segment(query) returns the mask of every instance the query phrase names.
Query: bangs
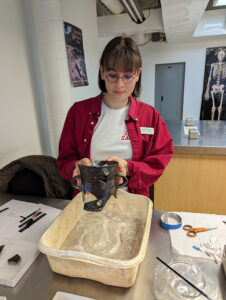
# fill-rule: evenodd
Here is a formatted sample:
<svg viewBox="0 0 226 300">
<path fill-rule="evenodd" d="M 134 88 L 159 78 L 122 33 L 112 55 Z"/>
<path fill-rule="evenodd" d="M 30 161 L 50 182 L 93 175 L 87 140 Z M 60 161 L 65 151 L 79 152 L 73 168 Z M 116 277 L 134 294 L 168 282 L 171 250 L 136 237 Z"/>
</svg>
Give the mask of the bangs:
<svg viewBox="0 0 226 300">
<path fill-rule="evenodd" d="M 118 47 L 113 51 L 108 53 L 105 58 L 103 64 L 103 68 L 108 71 L 112 70 L 125 73 L 128 72 L 132 72 L 134 73 L 138 71 L 141 66 L 141 61 L 139 56 L 131 50 L 124 47 Z"/>
<path fill-rule="evenodd" d="M 100 59 L 100 64 L 103 68 L 103 70 L 108 71 L 112 70 L 116 72 L 125 73 L 134 73 L 138 72 L 142 65 L 140 53 L 138 48 L 135 42 L 131 38 L 119 36 L 112 39 L 106 46 L 104 50 Z M 141 89 L 141 72 L 140 72 L 138 81 L 136 83 L 133 91 L 131 96 L 138 97 Z M 105 80 L 102 79 L 99 69 L 98 84 L 101 91 L 105 93 L 107 92 L 105 84 Z"/>
</svg>

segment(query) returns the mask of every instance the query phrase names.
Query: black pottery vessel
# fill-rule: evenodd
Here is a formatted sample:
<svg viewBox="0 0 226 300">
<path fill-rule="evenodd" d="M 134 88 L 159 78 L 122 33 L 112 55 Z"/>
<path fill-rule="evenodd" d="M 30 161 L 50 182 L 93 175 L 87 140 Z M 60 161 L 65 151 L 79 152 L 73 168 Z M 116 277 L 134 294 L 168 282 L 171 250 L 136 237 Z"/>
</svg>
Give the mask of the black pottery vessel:
<svg viewBox="0 0 226 300">
<path fill-rule="evenodd" d="M 118 163 L 114 161 L 95 161 L 92 166 L 79 165 L 80 175 L 73 177 L 71 183 L 73 188 L 79 189 L 82 193 L 84 205 L 84 209 L 90 211 L 101 211 L 112 194 L 116 197 L 117 189 L 126 185 L 128 181 L 126 176 L 117 173 L 117 169 Z M 96 200 L 87 202 L 85 202 L 87 193 L 90 193 L 96 197 Z M 123 179 L 123 183 L 118 185 L 116 183 L 116 179 L 118 176 Z M 82 186 L 76 185 L 76 179 L 81 179 Z"/>
</svg>

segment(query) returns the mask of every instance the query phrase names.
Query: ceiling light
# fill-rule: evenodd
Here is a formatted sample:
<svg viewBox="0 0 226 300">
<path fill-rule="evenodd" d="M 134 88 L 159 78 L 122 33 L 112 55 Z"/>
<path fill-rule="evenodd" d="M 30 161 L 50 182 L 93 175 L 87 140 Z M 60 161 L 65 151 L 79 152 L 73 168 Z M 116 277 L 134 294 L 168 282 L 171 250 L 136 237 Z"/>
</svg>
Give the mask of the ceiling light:
<svg viewBox="0 0 226 300">
<path fill-rule="evenodd" d="M 130 17 L 135 23 L 140 24 L 144 22 L 145 20 L 145 18 L 140 6 L 137 0 L 120 0 L 121 3 L 129 15 Z"/>
<path fill-rule="evenodd" d="M 213 0 L 213 6 L 226 6 L 226 0 Z"/>
</svg>

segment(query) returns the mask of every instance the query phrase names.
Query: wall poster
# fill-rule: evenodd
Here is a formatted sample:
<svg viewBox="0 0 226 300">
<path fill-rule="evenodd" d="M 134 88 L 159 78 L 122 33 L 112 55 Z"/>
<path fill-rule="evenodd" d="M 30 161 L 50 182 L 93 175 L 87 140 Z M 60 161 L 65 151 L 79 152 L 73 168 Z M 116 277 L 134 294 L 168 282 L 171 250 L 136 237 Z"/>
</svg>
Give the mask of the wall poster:
<svg viewBox="0 0 226 300">
<path fill-rule="evenodd" d="M 69 69 L 71 80 L 73 87 L 83 86 L 88 85 L 88 80 L 86 70 L 84 53 L 83 46 L 82 30 L 75 26 L 69 23 L 65 22 L 64 23 L 64 31 L 68 61 Z"/>
<path fill-rule="evenodd" d="M 204 78 L 203 95 L 201 107 L 200 120 L 226 120 L 226 47 L 217 47 L 213 48 L 206 48 L 206 58 Z"/>
</svg>

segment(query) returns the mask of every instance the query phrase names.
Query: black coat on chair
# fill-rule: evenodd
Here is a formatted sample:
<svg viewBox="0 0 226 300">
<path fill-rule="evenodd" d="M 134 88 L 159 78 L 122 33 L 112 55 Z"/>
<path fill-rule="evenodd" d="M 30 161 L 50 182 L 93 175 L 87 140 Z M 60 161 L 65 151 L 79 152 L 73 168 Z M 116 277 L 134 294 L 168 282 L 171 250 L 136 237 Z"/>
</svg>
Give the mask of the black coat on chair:
<svg viewBox="0 0 226 300">
<path fill-rule="evenodd" d="M 49 156 L 39 155 L 31 155 L 24 157 L 20 158 L 10 163 L 1 169 L 0 170 L 0 192 L 4 193 L 8 193 L 24 195 L 39 196 L 47 197 L 52 198 L 71 199 L 73 190 L 71 187 L 70 183 L 62 178 L 58 170 L 55 158 Z"/>
</svg>

